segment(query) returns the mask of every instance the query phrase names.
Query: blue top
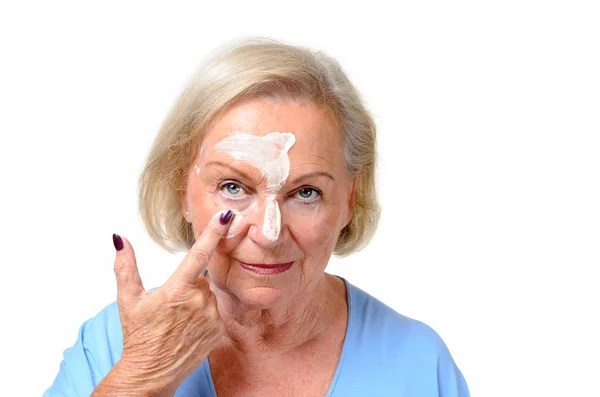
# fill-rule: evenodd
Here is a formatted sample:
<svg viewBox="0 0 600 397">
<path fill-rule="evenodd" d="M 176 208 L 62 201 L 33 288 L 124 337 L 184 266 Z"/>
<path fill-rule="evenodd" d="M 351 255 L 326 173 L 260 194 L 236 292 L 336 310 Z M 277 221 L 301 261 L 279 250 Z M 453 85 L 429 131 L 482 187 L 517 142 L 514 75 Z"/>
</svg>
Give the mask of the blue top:
<svg viewBox="0 0 600 397">
<path fill-rule="evenodd" d="M 469 397 L 469 391 L 462 375 L 444 342 L 434 330 L 422 322 L 403 316 L 373 297 L 345 280 L 348 299 L 348 325 L 341 355 L 336 372 L 327 397 L 401 396 L 438 397 Z M 44 393 L 44 397 L 65 396 L 89 396 L 103 378 L 122 355 L 122 332 L 117 305 L 113 303 L 81 326 L 75 345 L 65 350 L 58 374 L 52 386 Z M 178 387 L 175 397 L 216 397 L 208 359 Z"/>
</svg>

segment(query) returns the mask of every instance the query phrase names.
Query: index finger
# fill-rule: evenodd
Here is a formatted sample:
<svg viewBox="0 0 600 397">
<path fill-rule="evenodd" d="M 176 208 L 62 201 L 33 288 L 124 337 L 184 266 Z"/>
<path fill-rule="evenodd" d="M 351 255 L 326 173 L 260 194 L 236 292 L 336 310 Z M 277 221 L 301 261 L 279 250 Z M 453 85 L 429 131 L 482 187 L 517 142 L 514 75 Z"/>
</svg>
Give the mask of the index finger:
<svg viewBox="0 0 600 397">
<path fill-rule="evenodd" d="M 183 279 L 191 284 L 195 285 L 199 276 L 206 267 L 216 248 L 220 240 L 225 234 L 229 228 L 234 213 L 230 210 L 225 211 L 221 211 L 215 214 L 205 229 L 196 241 L 182 262 L 170 278 Z"/>
</svg>

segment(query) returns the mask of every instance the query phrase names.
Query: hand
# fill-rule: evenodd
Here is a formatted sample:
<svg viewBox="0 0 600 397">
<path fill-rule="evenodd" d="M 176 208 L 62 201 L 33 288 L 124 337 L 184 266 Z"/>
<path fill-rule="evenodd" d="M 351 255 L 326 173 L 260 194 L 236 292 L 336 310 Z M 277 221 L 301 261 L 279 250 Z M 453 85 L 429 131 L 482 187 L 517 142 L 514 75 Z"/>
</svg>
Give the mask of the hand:
<svg viewBox="0 0 600 397">
<path fill-rule="evenodd" d="M 216 215 L 197 240 L 180 265 L 164 285 L 153 291 L 145 291 L 140 278 L 133 249 L 128 240 L 122 239 L 124 247 L 116 252 L 115 271 L 117 282 L 117 301 L 123 334 L 123 351 L 119 366 L 131 380 L 138 384 L 138 380 L 158 395 L 172 395 L 183 381 L 201 364 L 222 337 L 224 328 L 217 307 L 216 298 L 210 289 L 207 279 L 201 276 L 218 244 L 229 227 L 232 215 L 231 210 Z"/>
</svg>

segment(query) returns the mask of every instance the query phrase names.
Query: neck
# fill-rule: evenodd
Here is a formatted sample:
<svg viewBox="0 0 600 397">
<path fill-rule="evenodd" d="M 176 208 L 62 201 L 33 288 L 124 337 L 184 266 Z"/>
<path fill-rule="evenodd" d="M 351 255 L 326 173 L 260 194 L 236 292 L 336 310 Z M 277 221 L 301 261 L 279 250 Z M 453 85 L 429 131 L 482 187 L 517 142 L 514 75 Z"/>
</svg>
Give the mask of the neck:
<svg viewBox="0 0 600 397">
<path fill-rule="evenodd" d="M 345 292 L 340 294 L 340 282 L 344 288 L 343 281 L 325 274 L 320 279 L 289 300 L 265 309 L 258 309 L 254 307 L 249 307 L 238 299 L 223 291 L 218 290 L 212 286 L 217 297 L 219 310 L 225 326 L 225 337 L 223 342 L 248 356 L 270 354 L 281 354 L 289 352 L 302 346 L 316 338 L 340 319 L 340 312 L 345 316 L 346 302 Z M 344 310 L 340 310 L 342 305 Z"/>
</svg>

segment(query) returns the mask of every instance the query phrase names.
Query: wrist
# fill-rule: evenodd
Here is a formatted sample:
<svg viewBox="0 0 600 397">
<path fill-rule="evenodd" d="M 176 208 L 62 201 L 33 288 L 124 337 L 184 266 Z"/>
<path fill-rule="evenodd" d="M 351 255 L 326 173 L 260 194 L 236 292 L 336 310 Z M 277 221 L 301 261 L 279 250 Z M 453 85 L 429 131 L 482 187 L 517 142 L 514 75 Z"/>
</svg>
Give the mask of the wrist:
<svg viewBox="0 0 600 397">
<path fill-rule="evenodd" d="M 171 389 L 166 381 L 162 381 L 155 376 L 145 372 L 140 366 L 122 359 L 116 363 L 94 391 L 91 397 L 117 396 L 122 397 L 172 397 L 176 391 Z"/>
</svg>

